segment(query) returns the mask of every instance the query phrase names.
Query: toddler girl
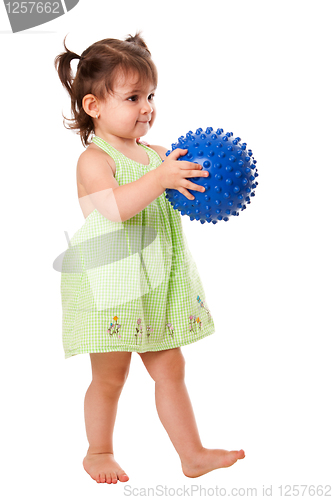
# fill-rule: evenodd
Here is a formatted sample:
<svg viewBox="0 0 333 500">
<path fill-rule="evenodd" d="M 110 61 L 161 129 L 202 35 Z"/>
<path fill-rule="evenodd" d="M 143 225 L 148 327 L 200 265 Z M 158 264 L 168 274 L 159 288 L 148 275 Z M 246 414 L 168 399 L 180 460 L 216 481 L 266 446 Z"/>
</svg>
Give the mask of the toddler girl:
<svg viewBox="0 0 333 500">
<path fill-rule="evenodd" d="M 115 459 L 113 445 L 113 431 L 119 397 L 128 375 L 132 352 L 138 353 L 155 384 L 156 407 L 160 419 L 179 455 L 183 474 L 193 479 L 215 469 L 230 466 L 245 456 L 244 452 L 204 448 L 201 442 L 189 396 L 184 381 L 185 361 L 180 347 L 211 335 L 215 330 L 213 319 L 208 308 L 199 274 L 183 233 L 180 213 L 172 207 L 165 195 L 165 188 L 174 188 L 190 199 L 195 199 L 188 190 L 204 191 L 204 187 L 190 181 L 190 177 L 209 176 L 197 163 L 176 160 L 188 151 L 176 149 L 166 158 L 166 148 L 148 145 L 138 139 L 147 134 L 157 117 L 154 96 L 157 86 L 157 71 L 145 42 L 138 33 L 124 40 L 105 39 L 92 44 L 80 56 L 68 50 L 64 42 L 65 51 L 55 58 L 55 66 L 62 83 L 69 93 L 73 118 L 68 128 L 77 130 L 86 149 L 79 158 L 77 166 L 77 185 L 79 202 L 86 220 L 83 226 L 71 239 L 63 261 L 61 280 L 61 292 L 63 312 L 63 344 L 66 358 L 83 353 L 90 353 L 92 380 L 84 400 L 85 425 L 89 446 L 83 462 L 84 469 L 98 483 L 128 482 L 129 477 Z M 71 69 L 72 59 L 79 59 L 75 78 Z"/>
</svg>

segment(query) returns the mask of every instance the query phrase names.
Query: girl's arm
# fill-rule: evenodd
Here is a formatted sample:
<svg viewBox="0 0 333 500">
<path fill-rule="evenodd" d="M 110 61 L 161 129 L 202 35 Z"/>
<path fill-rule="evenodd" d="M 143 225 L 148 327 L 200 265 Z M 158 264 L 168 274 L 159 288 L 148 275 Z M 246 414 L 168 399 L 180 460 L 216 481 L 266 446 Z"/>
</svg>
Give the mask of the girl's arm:
<svg viewBox="0 0 333 500">
<path fill-rule="evenodd" d="M 208 172 L 203 170 L 200 164 L 184 161 L 177 161 L 180 156 L 184 156 L 188 150 L 176 149 L 166 159 L 165 155 L 166 149 L 160 146 L 151 147 L 157 152 L 164 161 L 156 168 L 151 170 L 135 181 L 119 186 L 113 174 L 115 167 L 114 161 L 102 152 L 94 149 L 88 149 L 80 156 L 78 164 L 78 176 L 92 203 L 102 215 L 111 221 L 118 222 L 126 221 L 140 212 L 164 192 L 166 188 L 176 189 L 189 199 L 195 199 L 188 189 L 204 192 L 204 187 L 190 181 L 189 177 L 208 176 Z"/>
<path fill-rule="evenodd" d="M 114 176 L 111 166 L 115 167 L 113 159 L 110 157 L 106 158 L 102 152 L 91 149 L 87 149 L 79 158 L 77 168 L 78 176 L 93 205 L 105 217 L 111 221 L 116 222 L 122 222 L 131 218 L 141 211 L 151 203 L 164 192 L 164 188 L 161 184 L 155 169 L 148 172 L 139 179 L 121 186 L 120 187 Z M 162 150 L 168 151 L 162 147 L 161 154 L 163 154 Z M 153 147 L 160 155 L 158 150 Z"/>
</svg>

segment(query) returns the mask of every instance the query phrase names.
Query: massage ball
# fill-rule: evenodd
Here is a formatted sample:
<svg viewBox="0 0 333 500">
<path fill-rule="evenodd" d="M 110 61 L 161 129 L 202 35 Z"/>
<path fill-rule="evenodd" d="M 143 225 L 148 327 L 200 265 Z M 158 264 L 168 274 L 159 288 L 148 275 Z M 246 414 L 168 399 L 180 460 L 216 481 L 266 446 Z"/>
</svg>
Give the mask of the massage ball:
<svg viewBox="0 0 333 500">
<path fill-rule="evenodd" d="M 258 174 L 254 158 L 251 150 L 246 148 L 248 144 L 240 142 L 240 137 L 233 138 L 233 132 L 225 132 L 220 128 L 214 131 L 212 127 L 208 127 L 205 132 L 200 127 L 194 134 L 191 130 L 184 136 L 179 137 L 177 143 L 172 144 L 172 151 L 178 148 L 188 150 L 186 155 L 180 157 L 177 161 L 188 161 L 201 164 L 204 170 L 209 172 L 208 177 L 192 177 L 187 179 L 205 187 L 205 191 L 201 192 L 189 189 L 188 190 L 196 199 L 190 200 L 176 189 L 166 189 L 166 197 L 174 208 L 180 211 L 182 215 L 188 215 L 191 221 L 199 219 L 201 223 L 210 222 L 216 224 L 219 220 L 228 221 L 231 216 L 238 216 L 251 202 L 251 198 L 255 196 L 255 189 L 258 184 L 256 180 Z M 169 156 L 171 149 L 165 155 Z"/>
</svg>

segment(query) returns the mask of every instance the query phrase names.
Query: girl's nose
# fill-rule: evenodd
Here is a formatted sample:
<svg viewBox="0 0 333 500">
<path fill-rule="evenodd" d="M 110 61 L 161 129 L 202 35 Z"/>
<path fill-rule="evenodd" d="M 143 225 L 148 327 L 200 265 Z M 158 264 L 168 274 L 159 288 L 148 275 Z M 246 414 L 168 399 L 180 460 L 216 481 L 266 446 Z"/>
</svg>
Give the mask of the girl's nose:
<svg viewBox="0 0 333 500">
<path fill-rule="evenodd" d="M 153 108 L 151 106 L 149 102 L 146 102 L 143 107 L 143 111 L 148 113 L 152 113 L 153 112 Z"/>
</svg>

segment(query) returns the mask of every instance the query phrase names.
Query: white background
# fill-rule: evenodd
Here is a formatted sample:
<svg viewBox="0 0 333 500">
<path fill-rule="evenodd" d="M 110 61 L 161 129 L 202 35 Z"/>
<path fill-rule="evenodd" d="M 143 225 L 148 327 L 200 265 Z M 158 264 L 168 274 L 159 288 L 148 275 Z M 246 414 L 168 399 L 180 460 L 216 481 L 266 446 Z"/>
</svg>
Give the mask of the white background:
<svg viewBox="0 0 333 500">
<path fill-rule="evenodd" d="M 273 486 L 273 498 L 280 497 L 279 485 L 332 485 L 332 460 L 332 242 L 331 229 L 332 207 L 332 3 L 328 1 L 177 1 L 81 1 L 72 11 L 50 23 L 12 35 L 3 3 L 0 7 L 1 99 L 1 127 L 2 299 L 1 414 L 1 487 L 7 490 L 3 498 L 80 499 L 126 497 L 124 488 L 181 487 L 257 488 L 257 497 L 262 497 L 262 487 Z M 89 354 L 64 359 L 61 334 L 60 274 L 51 267 L 55 258 L 68 247 L 64 231 L 71 237 L 85 222 L 76 197 L 76 161 L 83 149 L 79 136 L 63 127 L 62 113 L 69 117 L 69 98 L 62 87 L 52 62 L 63 49 L 62 41 L 68 32 L 67 47 L 79 54 L 95 41 L 109 37 L 123 39 L 141 29 L 160 74 L 156 98 L 158 118 L 146 141 L 168 147 L 190 129 L 210 126 L 232 132 L 252 148 L 260 176 L 255 199 L 239 217 L 213 225 L 182 219 L 188 242 L 198 267 L 216 327 L 214 335 L 182 348 L 187 363 L 186 381 L 203 443 L 207 448 L 244 449 L 247 457 L 228 469 L 220 469 L 193 480 L 182 474 L 179 458 L 159 420 L 154 404 L 154 385 L 137 354 L 133 353 L 130 374 L 120 399 L 114 437 L 116 458 L 131 478 L 128 483 L 98 485 L 83 469 L 82 461 L 88 447 L 84 426 L 83 399 L 91 379 Z"/>
</svg>

